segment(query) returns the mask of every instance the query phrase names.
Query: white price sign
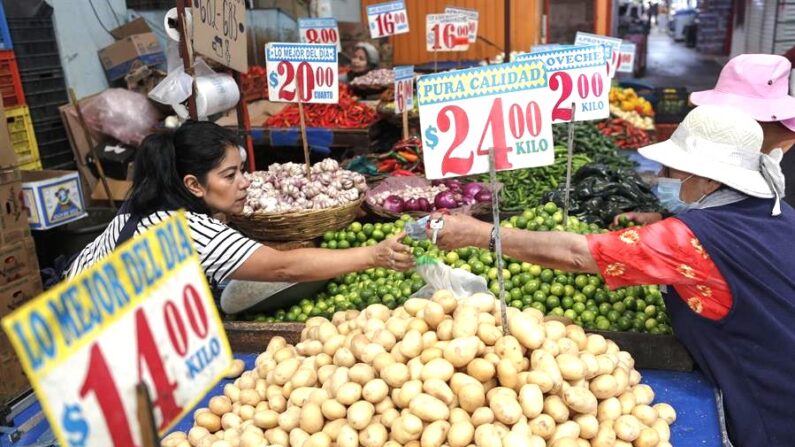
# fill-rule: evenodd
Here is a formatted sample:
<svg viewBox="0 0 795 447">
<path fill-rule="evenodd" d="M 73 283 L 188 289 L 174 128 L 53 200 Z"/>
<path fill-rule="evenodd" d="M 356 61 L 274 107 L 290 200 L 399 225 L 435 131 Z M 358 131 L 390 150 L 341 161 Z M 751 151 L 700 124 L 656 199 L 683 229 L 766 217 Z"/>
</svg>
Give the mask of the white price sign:
<svg viewBox="0 0 795 447">
<path fill-rule="evenodd" d="M 554 162 L 552 124 L 549 118 L 551 106 L 554 102 L 547 86 L 547 74 L 543 63 L 535 61 L 502 64 L 423 76 L 418 81 L 417 90 L 426 178 L 433 179 L 483 173 L 489 170 L 489 148 L 495 148 L 496 170 L 508 170 L 548 165 Z"/>
<path fill-rule="evenodd" d="M 468 43 L 476 43 L 479 17 L 479 11 L 477 10 L 446 6 L 444 13 L 449 14 L 462 15 L 466 17 L 468 22 Z"/>
<path fill-rule="evenodd" d="M 408 17 L 405 4 L 403 0 L 389 2 L 371 5 L 367 7 L 368 24 L 372 38 L 379 38 L 397 34 L 408 33 L 409 29 Z"/>
<path fill-rule="evenodd" d="M 276 102 L 331 103 L 337 103 L 339 95 L 338 55 L 336 45 L 281 43 L 270 43 L 265 46 L 266 60 L 266 69 L 269 86 L 269 100 Z"/>
<path fill-rule="evenodd" d="M 604 48 L 600 45 L 568 46 L 553 50 L 521 54 L 517 56 L 515 60 L 536 60 L 544 63 L 549 74 L 549 89 L 554 95 L 554 104 L 550 117 L 553 122 L 567 122 L 572 120 L 572 102 L 576 105 L 575 121 L 584 121 L 607 118 L 609 114 L 609 95 L 610 81 L 605 74 L 604 57 Z"/>
<path fill-rule="evenodd" d="M 396 114 L 402 114 L 404 109 L 411 110 L 414 106 L 413 102 L 414 88 L 414 66 L 398 66 L 393 69 L 395 79 L 394 90 L 395 98 L 394 96 Z"/>
<path fill-rule="evenodd" d="M 426 50 L 430 52 L 443 51 L 466 51 L 469 47 L 469 42 L 468 37 L 469 27 L 467 18 L 463 15 L 451 14 L 430 14 L 426 16 Z"/>
<path fill-rule="evenodd" d="M 622 43 L 620 48 L 619 59 L 619 64 L 616 72 L 629 73 L 633 73 L 634 69 L 635 58 L 636 50 L 636 44 L 632 43 Z"/>
<path fill-rule="evenodd" d="M 138 383 L 146 384 L 152 399 L 155 424 L 161 435 L 193 408 L 226 372 L 232 361 L 231 350 L 192 242 L 184 214 L 180 213 L 117 248 L 113 253 L 72 280 L 59 284 L 3 319 L 2 324 L 12 343 L 60 444 L 64 446 L 121 447 L 142 445 L 135 389 Z"/>
<path fill-rule="evenodd" d="M 333 18 L 299 18 L 298 22 L 300 38 L 302 43 L 319 44 L 335 44 L 338 52 L 341 51 L 341 46 L 337 21 Z"/>
<path fill-rule="evenodd" d="M 620 48 L 622 40 L 618 38 L 604 36 L 577 31 L 575 39 L 575 45 L 602 45 L 605 49 L 605 54 L 608 77 L 612 79 L 615 75 L 618 65 Z"/>
</svg>

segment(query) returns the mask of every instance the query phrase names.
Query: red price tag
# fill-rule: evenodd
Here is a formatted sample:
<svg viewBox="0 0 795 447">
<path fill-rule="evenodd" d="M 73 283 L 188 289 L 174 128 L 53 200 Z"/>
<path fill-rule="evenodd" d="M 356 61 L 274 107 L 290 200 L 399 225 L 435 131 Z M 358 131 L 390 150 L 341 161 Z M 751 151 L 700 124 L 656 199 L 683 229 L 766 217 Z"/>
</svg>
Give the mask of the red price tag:
<svg viewBox="0 0 795 447">
<path fill-rule="evenodd" d="M 618 68 L 620 47 L 622 43 L 622 39 L 577 31 L 575 39 L 575 45 L 601 45 L 605 48 L 606 60 L 606 73 L 609 78 L 613 78 Z"/>
<path fill-rule="evenodd" d="M 270 43 L 266 45 L 266 68 L 269 86 L 269 101 L 284 102 L 327 103 L 337 103 L 339 96 L 338 55 L 334 45 L 309 44 Z"/>
<path fill-rule="evenodd" d="M 488 150 L 494 148 L 497 171 L 548 165 L 554 162 L 550 114 L 551 92 L 547 87 L 545 67 L 540 61 L 518 62 L 424 76 L 418 82 L 417 90 L 424 150 L 423 155 L 427 177 L 432 179 L 488 172 Z"/>
<path fill-rule="evenodd" d="M 341 47 L 337 22 L 334 18 L 299 18 L 299 31 L 301 42 L 313 44 L 332 44 L 337 46 L 338 52 L 341 51 Z"/>
<path fill-rule="evenodd" d="M 152 400 L 156 425 L 161 435 L 186 414 L 225 373 L 232 359 L 225 333 L 189 235 L 190 231 L 182 213 L 167 220 L 119 247 L 113 253 L 72 280 L 58 285 L 3 319 L 2 324 L 14 347 L 61 445 L 102 446 L 141 446 L 135 389 L 138 383 L 147 384 Z"/>
<path fill-rule="evenodd" d="M 372 38 L 377 38 L 409 32 L 408 18 L 404 1 L 402 0 L 372 5 L 367 7 L 368 24 Z"/>
<path fill-rule="evenodd" d="M 430 14 L 426 16 L 426 50 L 434 52 L 437 51 L 466 51 L 469 47 L 469 21 L 465 16 L 456 14 Z"/>
</svg>

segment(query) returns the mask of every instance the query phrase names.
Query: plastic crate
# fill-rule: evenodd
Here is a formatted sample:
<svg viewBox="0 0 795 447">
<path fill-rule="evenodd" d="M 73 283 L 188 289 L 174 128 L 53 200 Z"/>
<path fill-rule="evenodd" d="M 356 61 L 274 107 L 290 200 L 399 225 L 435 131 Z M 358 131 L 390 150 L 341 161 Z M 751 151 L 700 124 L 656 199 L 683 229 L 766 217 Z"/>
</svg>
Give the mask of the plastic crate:
<svg viewBox="0 0 795 447">
<path fill-rule="evenodd" d="M 12 146 L 16 152 L 19 163 L 23 165 L 40 160 L 38 146 L 29 110 L 27 106 L 18 106 L 5 109 L 5 113 Z"/>
<path fill-rule="evenodd" d="M 655 122 L 663 124 L 676 124 L 680 123 L 691 109 L 689 103 L 689 91 L 685 88 L 678 88 L 668 87 L 666 88 L 658 88 L 655 95 L 657 100 L 654 105 L 655 111 Z"/>
<path fill-rule="evenodd" d="M 42 170 L 42 162 L 39 160 L 38 160 L 19 166 L 20 171 L 21 170 L 28 171 L 33 171 Z"/>
<path fill-rule="evenodd" d="M 74 156 L 70 148 L 68 150 L 56 153 L 43 155 L 41 158 L 41 162 L 44 169 L 72 170 L 76 168 Z"/>
<path fill-rule="evenodd" d="M 49 54 L 58 53 L 57 41 L 53 40 L 42 40 L 26 42 L 20 42 L 13 48 L 18 57 L 23 57 L 28 55 Z"/>
<path fill-rule="evenodd" d="M 65 128 L 60 118 L 47 118 L 49 119 L 36 121 L 34 123 L 34 130 L 41 154 L 43 149 L 44 145 L 54 142 L 68 141 L 68 136 Z"/>
<path fill-rule="evenodd" d="M 11 36 L 15 42 L 33 42 L 45 40 L 54 41 L 56 37 L 52 19 L 51 17 L 34 17 L 30 18 L 8 18 L 8 26 Z"/>
<path fill-rule="evenodd" d="M 30 113 L 34 122 L 60 117 L 59 107 L 69 101 L 62 100 L 64 101 L 54 101 L 47 103 L 30 106 Z"/>
<path fill-rule="evenodd" d="M 47 69 L 53 69 L 61 67 L 60 57 L 58 52 L 52 53 L 33 54 L 23 55 L 17 55 L 17 61 L 20 73 L 24 73 L 32 71 Z"/>
<path fill-rule="evenodd" d="M 2 95 L 4 107 L 12 107 L 26 104 L 24 92 L 22 83 L 15 56 L 13 50 L 0 50 L 0 91 Z"/>
<path fill-rule="evenodd" d="M 27 72 L 21 75 L 23 89 L 28 92 L 41 92 L 62 91 L 66 92 L 66 85 L 63 73 L 60 67 L 57 69 L 47 69 Z"/>
<path fill-rule="evenodd" d="M 2 2 L 0 2 L 0 49 L 11 49 L 13 48 L 11 35 L 7 19 L 6 18 Z"/>
<path fill-rule="evenodd" d="M 29 107 L 46 106 L 51 104 L 55 104 L 58 106 L 65 104 L 68 102 L 66 90 L 60 89 L 45 91 L 27 88 L 26 101 Z"/>
</svg>

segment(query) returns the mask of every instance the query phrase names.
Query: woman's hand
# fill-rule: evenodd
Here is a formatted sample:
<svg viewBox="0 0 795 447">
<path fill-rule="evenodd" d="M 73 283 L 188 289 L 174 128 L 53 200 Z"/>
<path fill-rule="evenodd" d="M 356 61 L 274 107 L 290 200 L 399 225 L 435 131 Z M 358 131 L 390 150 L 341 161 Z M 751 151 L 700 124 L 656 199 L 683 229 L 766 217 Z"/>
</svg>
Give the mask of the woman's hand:
<svg viewBox="0 0 795 447">
<path fill-rule="evenodd" d="M 623 213 L 615 216 L 612 225 L 617 227 L 620 223 L 620 219 L 624 218 L 628 220 L 634 221 L 643 225 L 653 224 L 663 219 L 663 217 L 660 213 L 652 212 L 630 212 L 626 213 Z"/>
<path fill-rule="evenodd" d="M 407 271 L 413 268 L 414 264 L 414 260 L 411 248 L 399 242 L 406 236 L 404 232 L 397 236 L 387 239 L 372 247 L 374 251 L 373 258 L 373 265 L 376 267 L 381 267 L 403 272 Z"/>
<path fill-rule="evenodd" d="M 436 244 L 443 250 L 450 250 L 465 247 L 472 246 L 484 248 L 488 246 L 491 229 L 491 225 L 470 216 L 460 214 L 450 215 L 444 215 L 436 213 L 431 216 L 431 219 L 442 219 L 444 223 L 443 227 L 437 234 Z M 430 240 L 433 236 L 433 230 L 427 229 L 427 235 Z"/>
</svg>

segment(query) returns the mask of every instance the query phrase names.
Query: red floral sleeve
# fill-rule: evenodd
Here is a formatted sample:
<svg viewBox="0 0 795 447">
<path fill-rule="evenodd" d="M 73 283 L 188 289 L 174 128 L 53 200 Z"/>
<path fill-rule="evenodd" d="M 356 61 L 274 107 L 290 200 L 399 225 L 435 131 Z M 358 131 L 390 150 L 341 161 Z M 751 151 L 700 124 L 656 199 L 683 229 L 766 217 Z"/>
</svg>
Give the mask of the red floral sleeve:
<svg viewBox="0 0 795 447">
<path fill-rule="evenodd" d="M 648 284 L 672 285 L 678 293 L 694 312 L 711 319 L 720 319 L 728 313 L 732 304 L 731 292 L 723 276 L 693 233 L 683 222 L 675 218 L 669 218 L 654 224 L 641 227 L 634 227 L 609 233 L 587 236 L 589 248 L 609 288 Z"/>
</svg>

